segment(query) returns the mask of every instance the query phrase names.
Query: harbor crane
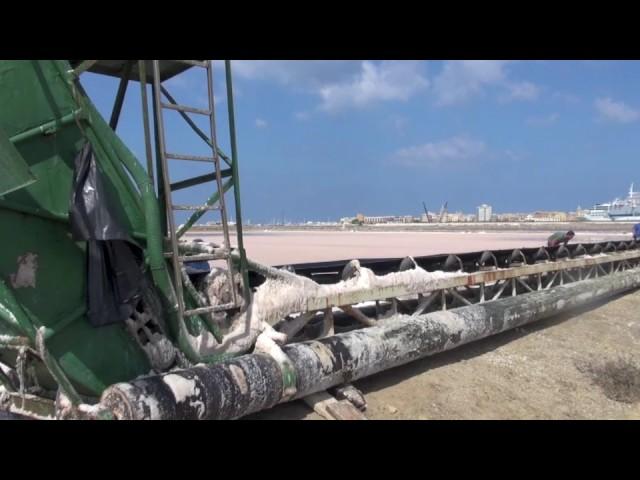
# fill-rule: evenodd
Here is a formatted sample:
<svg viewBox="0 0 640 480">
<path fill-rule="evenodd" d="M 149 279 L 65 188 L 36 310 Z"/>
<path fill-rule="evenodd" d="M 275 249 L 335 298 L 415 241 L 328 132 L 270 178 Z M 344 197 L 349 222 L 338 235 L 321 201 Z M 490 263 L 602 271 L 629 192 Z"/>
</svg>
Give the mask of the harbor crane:
<svg viewBox="0 0 640 480">
<path fill-rule="evenodd" d="M 439 215 L 439 219 L 438 222 L 441 223 L 442 223 L 444 219 L 447 212 L 448 201 L 444 201 L 446 202 L 442 205 Z"/>
<path fill-rule="evenodd" d="M 426 206 L 425 202 L 423 201 L 422 203 L 423 207 L 427 220 L 428 223 L 431 223 L 431 217 Z"/>
</svg>

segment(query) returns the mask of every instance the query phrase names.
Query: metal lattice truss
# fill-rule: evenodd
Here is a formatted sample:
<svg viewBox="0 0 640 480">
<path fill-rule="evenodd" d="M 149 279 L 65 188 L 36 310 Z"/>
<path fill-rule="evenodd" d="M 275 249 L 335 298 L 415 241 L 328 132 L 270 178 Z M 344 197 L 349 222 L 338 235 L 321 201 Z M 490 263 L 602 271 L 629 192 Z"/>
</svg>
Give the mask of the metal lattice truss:
<svg viewBox="0 0 640 480">
<path fill-rule="evenodd" d="M 614 274 L 640 266 L 640 249 L 622 242 L 618 244 L 596 244 L 588 250 L 600 252 L 592 255 L 581 245 L 556 249 L 536 249 L 534 254 L 525 250 L 490 252 L 478 252 L 476 261 L 470 261 L 469 254 L 447 256 L 442 265 L 447 265 L 451 271 L 429 271 L 411 257 L 403 258 L 395 271 L 376 276 L 376 266 L 366 267 L 356 259 L 343 265 L 338 283 L 318 283 L 312 280 L 315 276 L 299 266 L 279 269 L 260 265 L 250 261 L 249 268 L 267 280 L 256 288 L 253 301 L 259 302 L 276 290 L 280 292 L 279 299 L 268 301 L 271 312 L 262 307 L 264 319 L 289 336 L 290 341 L 323 337 L 360 327 L 370 327 L 398 314 L 418 315 L 437 310 L 443 310 L 477 304 L 549 289 L 553 287 Z M 464 272 L 470 266 L 477 271 Z M 295 274 L 301 269 L 306 276 Z"/>
</svg>

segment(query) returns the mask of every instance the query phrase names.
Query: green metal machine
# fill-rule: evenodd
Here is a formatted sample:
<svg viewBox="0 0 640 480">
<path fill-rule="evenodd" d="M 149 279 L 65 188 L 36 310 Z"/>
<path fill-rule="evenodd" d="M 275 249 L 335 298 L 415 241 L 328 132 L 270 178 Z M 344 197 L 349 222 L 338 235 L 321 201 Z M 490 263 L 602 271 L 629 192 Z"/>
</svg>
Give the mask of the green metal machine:
<svg viewBox="0 0 640 480">
<path fill-rule="evenodd" d="M 221 214 L 225 245 L 189 256 L 189 261 L 227 260 L 229 277 L 247 278 L 242 239 L 230 66 L 226 64 L 227 72 L 232 155 L 225 155 L 216 145 L 212 68 L 210 61 L 0 61 L 0 168 L 0 237 L 2 241 L 0 293 L 0 362 L 16 367 L 11 373 L 1 372 L 7 391 L 21 393 L 25 409 L 43 408 L 47 411 L 59 390 L 75 404 L 96 401 L 107 386 L 145 374 L 157 368 L 220 360 L 228 354 L 199 351 L 193 339 L 204 331 L 221 340 L 211 315 L 239 309 L 243 301 L 241 288 L 232 288 L 228 303 L 216 306 L 203 304 L 187 278 L 183 279 L 185 251 L 179 243 L 180 236 L 206 212 L 216 208 Z M 128 85 L 133 81 L 141 83 L 148 170 L 143 167 L 114 132 Z M 211 148 L 211 157 L 203 158 L 166 152 L 162 110 L 177 110 Z M 88 302 L 90 259 L 102 255 L 104 271 L 94 272 L 104 284 L 115 283 L 115 302 L 127 303 L 129 321 L 92 325 L 90 312 L 99 318 L 101 297 Z M 207 70 L 209 110 L 178 105 L 162 83 L 190 67 Z M 83 90 L 79 78 L 86 71 L 121 77 L 110 125 L 103 119 Z M 211 174 L 172 184 L 167 163 L 172 160 L 206 161 L 212 165 Z M 213 185 L 211 197 L 202 205 L 195 207 L 172 205 L 171 192 L 206 182 Z M 224 192 L 235 191 L 238 247 L 232 260 Z M 117 276 L 127 275 L 111 265 L 123 253 L 138 285 L 123 294 Z M 190 209 L 194 212 L 181 232 L 174 225 L 173 209 Z M 190 112 L 207 116 L 210 121 L 210 131 L 204 134 L 186 114 Z M 85 238 L 73 234 L 74 214 L 77 221 L 91 224 Z M 152 147 L 147 84 L 152 92 L 155 156 Z M 85 195 L 85 204 L 74 210 L 70 203 Z M 79 165 L 79 155 L 85 153 L 85 165 Z M 79 175 L 85 175 L 85 183 L 81 185 Z"/>
<path fill-rule="evenodd" d="M 214 101 L 213 63 L 208 60 L 0 60 L 0 397 L 0 411 L 40 418 L 133 419 L 205 419 L 234 418 L 330 388 L 429 355 L 640 285 L 640 251 L 635 241 L 418 257 L 369 259 L 271 267 L 249 260 L 244 251 L 230 61 L 225 62 L 230 154 L 218 146 Z M 127 89 L 136 84 L 140 87 L 146 161 L 139 161 L 115 133 Z M 192 67 L 206 72 L 207 109 L 179 104 L 163 83 Z M 109 123 L 100 115 L 81 85 L 82 74 L 88 71 L 121 79 Z M 211 153 L 205 156 L 169 151 L 164 112 L 176 111 L 202 140 Z M 219 213 L 221 244 L 185 240 L 184 234 L 208 211 Z M 171 161 L 209 164 L 211 172 L 173 182 Z M 196 205 L 176 205 L 173 193 L 198 185 L 209 185 L 209 195 Z M 175 211 L 192 211 L 184 225 L 176 226 Z M 205 274 L 189 272 L 195 262 L 206 262 Z M 192 119 L 193 114 L 208 120 L 204 131 Z M 228 220 L 227 203 L 234 203 L 235 222 Z"/>
</svg>

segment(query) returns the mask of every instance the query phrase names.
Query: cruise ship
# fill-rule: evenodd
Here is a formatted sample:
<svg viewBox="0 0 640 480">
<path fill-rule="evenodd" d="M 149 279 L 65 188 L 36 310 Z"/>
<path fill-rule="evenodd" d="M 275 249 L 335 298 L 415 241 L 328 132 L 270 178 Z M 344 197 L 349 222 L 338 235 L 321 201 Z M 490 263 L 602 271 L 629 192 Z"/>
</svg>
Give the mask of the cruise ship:
<svg viewBox="0 0 640 480">
<path fill-rule="evenodd" d="M 610 221 L 612 220 L 609 215 L 609 211 L 611 207 L 612 203 L 600 203 L 602 204 L 597 204 L 591 209 L 587 211 L 584 215 L 584 219 L 588 221 Z"/>
<path fill-rule="evenodd" d="M 623 200 L 616 199 L 612 202 L 608 212 L 609 217 L 614 221 L 640 221 L 640 192 L 634 192 L 632 182 L 627 198 Z"/>
<path fill-rule="evenodd" d="M 632 182 L 626 199 L 616 199 L 611 202 L 598 204 L 584 214 L 584 219 L 588 221 L 626 221 L 631 222 L 636 221 L 640 221 L 640 192 L 633 191 L 634 185 Z"/>
</svg>

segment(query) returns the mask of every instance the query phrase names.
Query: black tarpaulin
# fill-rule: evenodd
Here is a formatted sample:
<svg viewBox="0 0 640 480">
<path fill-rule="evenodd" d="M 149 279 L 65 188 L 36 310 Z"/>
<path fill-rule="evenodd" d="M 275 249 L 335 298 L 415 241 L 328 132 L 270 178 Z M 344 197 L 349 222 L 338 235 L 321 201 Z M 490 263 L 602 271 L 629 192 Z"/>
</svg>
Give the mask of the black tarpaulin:
<svg viewBox="0 0 640 480">
<path fill-rule="evenodd" d="M 88 316 L 91 324 L 97 327 L 123 321 L 131 315 L 140 297 L 144 278 L 143 267 L 143 253 L 140 247 L 133 242 L 122 222 L 122 206 L 110 196 L 104 176 L 97 167 L 95 155 L 91 146 L 88 142 L 76 156 L 70 208 L 70 222 L 74 240 L 87 242 L 87 254 Z"/>
</svg>

